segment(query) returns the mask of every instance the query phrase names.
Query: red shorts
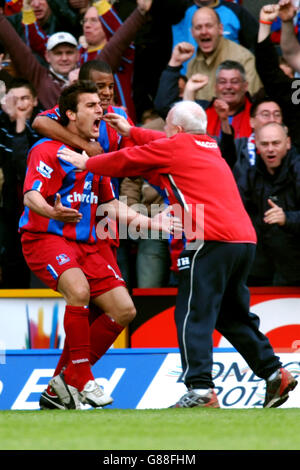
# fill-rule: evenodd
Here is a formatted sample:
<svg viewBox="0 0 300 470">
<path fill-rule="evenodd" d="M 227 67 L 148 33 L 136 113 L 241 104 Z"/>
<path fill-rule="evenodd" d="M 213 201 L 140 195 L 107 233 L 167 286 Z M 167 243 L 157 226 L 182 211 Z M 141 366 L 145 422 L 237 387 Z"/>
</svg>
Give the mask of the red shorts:
<svg viewBox="0 0 300 470">
<path fill-rule="evenodd" d="M 108 243 L 104 241 L 91 245 L 68 240 L 56 235 L 39 233 L 37 234 L 24 232 L 21 239 L 24 257 L 29 267 L 36 276 L 46 285 L 53 290 L 57 290 L 58 279 L 62 273 L 71 268 L 79 268 L 84 272 L 89 284 L 91 297 L 96 297 L 116 287 L 122 286 L 126 286 L 112 251 Z"/>
</svg>

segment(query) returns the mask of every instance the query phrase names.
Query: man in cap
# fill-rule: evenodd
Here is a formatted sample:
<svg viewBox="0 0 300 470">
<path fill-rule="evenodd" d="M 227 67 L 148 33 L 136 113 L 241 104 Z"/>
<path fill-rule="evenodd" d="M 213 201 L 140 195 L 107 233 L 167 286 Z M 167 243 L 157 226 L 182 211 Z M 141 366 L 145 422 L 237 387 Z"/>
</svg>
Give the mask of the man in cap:
<svg viewBox="0 0 300 470">
<path fill-rule="evenodd" d="M 0 40 L 5 47 L 10 57 L 15 68 L 22 73 L 22 77 L 30 81 L 37 91 L 38 100 L 45 109 L 52 107 L 56 104 L 63 88 L 69 84 L 68 75 L 76 66 L 79 59 L 76 38 L 69 33 L 65 32 L 54 33 L 49 39 L 47 45 L 46 59 L 49 65 L 48 68 L 40 64 L 32 52 L 21 39 L 13 28 L 3 14 L 0 14 Z"/>
</svg>

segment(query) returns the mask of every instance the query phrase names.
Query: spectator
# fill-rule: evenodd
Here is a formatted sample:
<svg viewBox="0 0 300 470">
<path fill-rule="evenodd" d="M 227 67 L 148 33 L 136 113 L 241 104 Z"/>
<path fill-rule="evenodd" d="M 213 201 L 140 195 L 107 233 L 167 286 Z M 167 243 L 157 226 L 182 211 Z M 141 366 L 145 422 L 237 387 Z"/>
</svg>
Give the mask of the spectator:
<svg viewBox="0 0 300 470">
<path fill-rule="evenodd" d="M 47 43 L 47 48 L 46 59 L 49 65 L 49 69 L 39 63 L 33 54 L 31 50 L 22 40 L 4 16 L 0 14 L 0 39 L 4 44 L 19 75 L 31 82 L 37 91 L 37 96 L 42 106 L 46 109 L 54 106 L 57 102 L 62 89 L 68 84 L 68 75 L 76 66 L 78 62 L 77 40 L 71 35 L 64 32 L 56 33 L 50 37 Z"/>
<path fill-rule="evenodd" d="M 23 258 L 18 227 L 18 221 L 23 210 L 23 202 L 22 191 L 26 168 L 26 160 L 29 149 L 40 137 L 32 130 L 31 123 L 40 110 L 35 90 L 30 83 L 22 79 L 14 79 L 2 101 L 2 110 L 0 114 L 0 166 L 3 171 L 4 181 L 2 193 L 2 218 L 1 222 L 3 241 L 2 274 L 2 288 L 30 288 L 30 272 Z"/>
<path fill-rule="evenodd" d="M 70 33 L 77 38 L 80 30 L 80 14 L 71 8 L 68 0 L 23 0 L 22 11 L 13 15 L 7 17 L 10 23 L 12 24 L 19 35 L 26 43 L 29 47 L 29 43 L 27 40 L 27 25 L 31 23 L 33 14 L 37 21 L 36 26 L 38 34 L 45 34 L 48 36 L 60 31 L 65 31 Z"/>
<path fill-rule="evenodd" d="M 220 118 L 222 131 L 220 141 L 220 146 L 223 156 L 227 162 L 232 161 L 231 167 L 232 167 L 236 177 L 239 177 L 240 173 L 247 172 L 249 167 L 255 165 L 257 156 L 256 139 L 256 133 L 261 127 L 270 122 L 276 122 L 282 125 L 282 113 L 279 105 L 271 99 L 265 96 L 258 98 L 252 103 L 250 111 L 250 123 L 252 131 L 250 137 L 235 138 L 234 129 L 229 125 L 228 114 L 229 110 L 224 106 L 215 106 Z"/>
<path fill-rule="evenodd" d="M 247 172 L 240 175 L 237 181 L 246 209 L 250 216 L 256 230 L 258 240 L 255 258 L 247 284 L 256 286 L 265 285 L 290 286 L 300 286 L 300 247 L 299 243 L 300 225 L 300 155 L 291 152 L 291 144 L 285 128 L 281 124 L 272 122 L 265 125 L 256 131 L 256 145 L 259 152 L 254 166 L 248 168 Z"/>
<path fill-rule="evenodd" d="M 228 60 L 221 63 L 216 70 L 215 93 L 211 101 L 196 99 L 197 91 L 205 87 L 208 82 L 208 76 L 201 74 L 195 74 L 190 77 L 185 87 L 184 98 L 188 100 L 195 100 L 201 104 L 206 111 L 208 122 L 207 131 L 210 135 L 219 136 L 221 129 L 221 122 L 215 110 L 215 100 L 220 99 L 228 104 L 228 116 L 230 123 L 234 129 L 236 137 L 247 137 L 251 134 L 250 117 L 251 98 L 248 92 L 248 83 L 246 79 L 245 68 L 239 63 L 232 60 Z M 155 106 L 160 115 L 165 118 L 173 103 L 180 99 L 178 92 L 177 80 L 180 73 L 179 67 L 171 65 L 176 62 L 177 50 L 175 46 L 170 63 L 163 73 L 160 82 L 155 100 Z"/>
<path fill-rule="evenodd" d="M 209 100 L 213 97 L 215 89 L 215 74 L 218 66 L 225 60 L 234 60 L 241 63 L 245 68 L 247 80 L 249 85 L 249 91 L 252 96 L 261 87 L 261 83 L 255 69 L 254 56 L 249 50 L 223 37 L 223 27 L 216 12 L 210 8 L 204 7 L 197 10 L 193 17 L 192 30 L 192 34 L 197 42 L 198 48 L 196 57 L 189 62 L 187 73 L 188 78 L 195 74 L 199 73 L 208 77 L 208 82 L 196 95 L 196 99 L 202 99 Z M 176 45 L 173 51 L 169 65 L 178 67 L 191 58 L 194 52 L 194 47 L 192 44 L 183 42 Z"/>
<path fill-rule="evenodd" d="M 199 8 L 206 7 L 212 7 L 218 14 L 223 27 L 223 35 L 225 38 L 235 42 L 254 52 L 258 29 L 258 22 L 247 9 L 242 6 L 235 3 L 222 0 L 191 0 L 192 5 L 187 9 L 181 21 L 173 26 L 173 48 L 177 43 L 186 42 L 193 44 L 194 48 L 197 49 L 197 44 L 191 32 L 192 20 L 193 15 Z M 184 74 L 187 72 L 187 63 L 185 63 L 182 70 Z"/>
<path fill-rule="evenodd" d="M 280 5 L 265 5 L 260 11 L 260 21 L 258 39 L 256 50 L 256 67 L 263 84 L 266 95 L 278 103 L 282 111 L 283 121 L 289 130 L 289 134 L 293 143 L 300 152 L 300 143 L 299 124 L 300 116 L 299 99 L 298 82 L 292 78 L 288 77 L 280 67 L 279 60 L 275 47 L 270 38 L 271 26 L 274 19 L 278 17 Z"/>
</svg>

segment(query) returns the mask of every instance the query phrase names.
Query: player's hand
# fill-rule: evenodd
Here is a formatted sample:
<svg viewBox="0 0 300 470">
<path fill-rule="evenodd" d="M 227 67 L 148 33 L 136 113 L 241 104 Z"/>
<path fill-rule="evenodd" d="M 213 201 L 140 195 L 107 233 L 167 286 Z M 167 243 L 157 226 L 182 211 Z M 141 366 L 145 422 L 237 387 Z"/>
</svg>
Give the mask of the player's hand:
<svg viewBox="0 0 300 470">
<path fill-rule="evenodd" d="M 108 113 L 104 115 L 102 119 L 106 122 L 113 128 L 122 135 L 125 136 L 129 136 L 130 134 L 131 125 L 124 117 L 119 115 L 120 114 L 112 113 Z"/>
<path fill-rule="evenodd" d="M 61 196 L 58 192 L 56 195 L 56 199 L 53 207 L 53 211 L 51 215 L 51 218 L 66 223 L 79 223 L 82 218 L 82 214 L 81 214 L 75 209 L 63 206 L 61 202 Z"/>
<path fill-rule="evenodd" d="M 268 224 L 277 224 L 281 226 L 285 225 L 286 221 L 286 217 L 285 213 L 281 207 L 280 207 L 276 204 L 270 199 L 268 199 L 268 203 L 271 207 L 271 209 L 267 210 L 264 215 L 264 222 Z"/>
<path fill-rule="evenodd" d="M 63 147 L 58 151 L 57 156 L 62 159 L 69 162 L 70 163 L 77 168 L 81 170 L 85 170 L 86 168 L 86 162 L 89 158 L 86 152 L 80 153 L 74 151 L 66 147 Z"/>
<path fill-rule="evenodd" d="M 260 11 L 260 15 L 259 17 L 260 21 L 272 22 L 278 17 L 279 11 L 279 5 L 277 4 L 267 4 L 262 7 Z"/>
<path fill-rule="evenodd" d="M 168 206 L 165 210 L 155 215 L 151 220 L 151 229 L 158 230 L 171 235 L 174 235 L 174 237 L 178 238 L 182 235 L 183 227 L 182 222 L 179 218 L 172 215 L 173 210 L 172 206 Z"/>
</svg>

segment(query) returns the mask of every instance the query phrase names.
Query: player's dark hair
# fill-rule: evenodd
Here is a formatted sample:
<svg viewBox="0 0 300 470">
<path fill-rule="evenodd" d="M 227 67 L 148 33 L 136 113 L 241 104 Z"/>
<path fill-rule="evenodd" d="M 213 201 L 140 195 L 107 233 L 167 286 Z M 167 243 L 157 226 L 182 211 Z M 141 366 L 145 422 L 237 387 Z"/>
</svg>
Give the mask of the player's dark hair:
<svg viewBox="0 0 300 470">
<path fill-rule="evenodd" d="M 78 75 L 79 80 L 90 80 L 90 74 L 93 70 L 108 74 L 112 74 L 113 73 L 111 68 L 110 65 L 103 61 L 95 59 L 95 60 L 88 61 L 86 62 L 80 67 L 79 76 Z"/>
<path fill-rule="evenodd" d="M 66 114 L 68 110 L 75 112 L 77 111 L 78 99 L 79 95 L 86 93 L 97 93 L 97 87 L 92 81 L 86 80 L 79 80 L 62 90 L 59 100 L 59 110 L 61 118 L 61 124 L 64 126 L 68 125 L 69 119 Z"/>
</svg>

